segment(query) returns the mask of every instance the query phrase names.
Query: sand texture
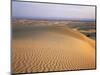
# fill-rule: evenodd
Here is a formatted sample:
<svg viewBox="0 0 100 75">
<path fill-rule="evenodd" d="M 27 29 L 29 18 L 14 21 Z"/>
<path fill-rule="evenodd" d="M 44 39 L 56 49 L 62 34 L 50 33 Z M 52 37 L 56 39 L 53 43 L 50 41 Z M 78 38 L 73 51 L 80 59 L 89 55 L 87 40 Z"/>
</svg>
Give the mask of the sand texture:
<svg viewBox="0 0 100 75">
<path fill-rule="evenodd" d="M 89 38 L 77 31 L 75 31 L 67 27 L 53 26 L 39 26 L 35 27 L 26 27 L 28 28 L 23 27 L 15 30 L 13 34 L 12 45 L 12 73 L 29 73 L 40 72 L 57 71 L 73 70 L 88 69 L 95 69 L 95 41 Z"/>
</svg>

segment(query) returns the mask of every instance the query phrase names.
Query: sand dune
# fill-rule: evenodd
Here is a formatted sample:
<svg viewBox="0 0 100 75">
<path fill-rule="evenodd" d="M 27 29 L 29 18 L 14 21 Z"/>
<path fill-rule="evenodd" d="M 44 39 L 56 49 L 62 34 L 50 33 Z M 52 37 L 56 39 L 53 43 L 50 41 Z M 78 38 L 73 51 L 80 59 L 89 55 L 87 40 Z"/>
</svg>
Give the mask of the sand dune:
<svg viewBox="0 0 100 75">
<path fill-rule="evenodd" d="M 12 43 L 12 72 L 15 73 L 23 73 L 40 72 L 56 71 L 71 70 L 88 69 L 95 69 L 95 41 L 91 39 L 90 39 L 84 35 L 77 31 L 75 31 L 69 28 L 63 27 L 50 26 L 52 27 L 47 26 L 49 27 L 40 28 L 35 30 L 27 30 L 27 27 L 26 30 L 22 31 L 19 30 L 19 32 L 15 34 L 17 34 L 16 38 L 13 38 Z"/>
</svg>

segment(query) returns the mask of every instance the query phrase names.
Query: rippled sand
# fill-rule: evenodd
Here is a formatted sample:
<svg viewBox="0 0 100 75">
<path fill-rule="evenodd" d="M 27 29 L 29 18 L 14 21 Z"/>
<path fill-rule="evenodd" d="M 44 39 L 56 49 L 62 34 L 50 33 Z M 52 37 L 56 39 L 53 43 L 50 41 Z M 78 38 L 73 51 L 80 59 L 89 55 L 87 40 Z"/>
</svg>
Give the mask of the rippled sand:
<svg viewBox="0 0 100 75">
<path fill-rule="evenodd" d="M 72 70 L 89 69 L 94 69 L 96 68 L 95 61 L 95 41 L 91 39 L 90 39 L 84 35 L 77 31 L 75 31 L 69 28 L 64 27 L 48 26 L 46 27 L 42 27 L 38 28 L 38 27 L 34 29 L 35 28 L 26 29 L 28 28 L 19 30 L 13 34 L 14 37 L 12 41 L 12 73 L 25 73 L 42 72 L 57 71 Z"/>
</svg>

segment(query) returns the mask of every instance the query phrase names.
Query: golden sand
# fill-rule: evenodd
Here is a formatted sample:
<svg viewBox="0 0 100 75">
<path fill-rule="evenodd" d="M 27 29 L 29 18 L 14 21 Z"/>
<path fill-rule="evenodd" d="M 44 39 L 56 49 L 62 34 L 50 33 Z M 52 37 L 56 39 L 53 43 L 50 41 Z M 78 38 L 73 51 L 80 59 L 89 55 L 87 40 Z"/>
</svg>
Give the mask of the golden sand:
<svg viewBox="0 0 100 75">
<path fill-rule="evenodd" d="M 42 30 L 36 32 L 38 32 L 37 34 L 34 38 L 33 36 L 35 35 L 31 33 L 31 35 L 30 37 L 14 39 L 13 37 L 12 44 L 12 72 L 15 73 L 23 73 L 40 72 L 57 71 L 72 70 L 89 69 L 95 69 L 95 44 L 94 40 L 90 39 L 84 35 L 77 31 L 75 31 L 71 29 L 63 27 L 53 27 L 53 29 L 46 31 L 48 30 Z M 40 34 L 38 34 L 39 33 L 40 31 Z M 27 37 L 27 34 L 26 35 Z"/>
</svg>

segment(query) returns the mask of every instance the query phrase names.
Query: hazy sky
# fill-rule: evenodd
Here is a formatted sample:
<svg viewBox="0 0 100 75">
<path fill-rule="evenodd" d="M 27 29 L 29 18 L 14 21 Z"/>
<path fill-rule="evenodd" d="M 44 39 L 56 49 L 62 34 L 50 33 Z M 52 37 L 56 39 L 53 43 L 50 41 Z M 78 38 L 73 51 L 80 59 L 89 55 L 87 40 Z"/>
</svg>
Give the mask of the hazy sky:
<svg viewBox="0 0 100 75">
<path fill-rule="evenodd" d="M 36 19 L 55 19 L 59 20 L 62 19 L 60 20 L 65 19 L 63 20 L 70 19 L 81 19 L 86 20 L 84 19 L 90 20 L 94 20 L 95 18 L 95 7 L 93 6 L 85 6 L 71 5 L 67 5 L 51 4 L 40 3 L 24 2 L 19 2 L 13 1 L 12 4 L 12 17 L 15 18 L 29 18 L 33 19 L 31 18 Z"/>
</svg>

